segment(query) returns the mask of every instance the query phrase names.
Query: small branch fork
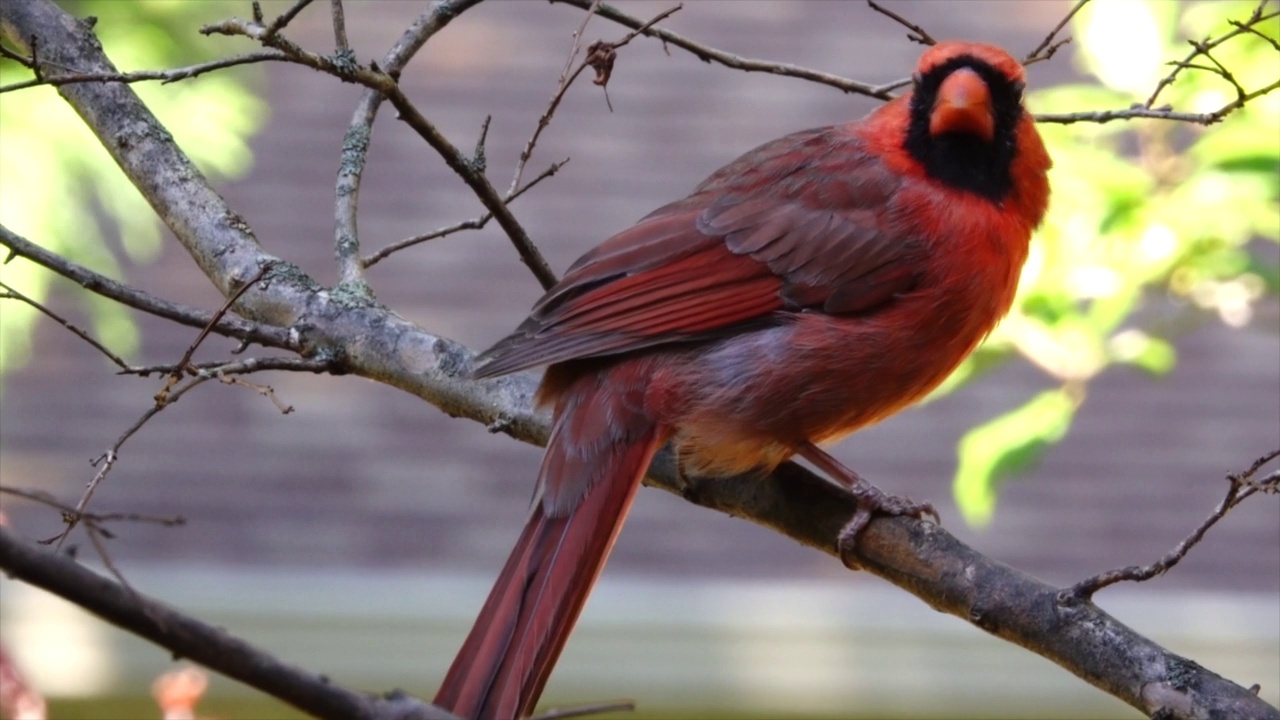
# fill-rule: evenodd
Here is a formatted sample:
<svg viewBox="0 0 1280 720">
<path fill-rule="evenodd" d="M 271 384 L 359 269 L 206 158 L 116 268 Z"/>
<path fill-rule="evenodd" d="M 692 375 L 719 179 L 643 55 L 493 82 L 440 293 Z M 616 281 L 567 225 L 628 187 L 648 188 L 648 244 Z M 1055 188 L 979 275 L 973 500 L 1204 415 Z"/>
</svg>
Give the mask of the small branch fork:
<svg viewBox="0 0 1280 720">
<path fill-rule="evenodd" d="M 484 228 L 493 217 L 493 213 L 486 213 L 478 217 L 456 223 L 424 234 L 411 237 L 386 246 L 361 261 L 363 268 L 371 267 L 394 253 L 428 241 L 448 236 L 461 231 Z M 553 163 L 524 185 L 503 196 L 504 202 L 509 204 L 545 179 L 554 175 L 569 162 L 569 157 L 557 162 Z"/>
<path fill-rule="evenodd" d="M 360 186 L 371 140 L 373 124 L 385 96 L 378 90 L 370 87 L 366 89 L 353 112 L 344 137 L 335 191 L 335 245 L 341 283 L 364 287 L 363 270 L 375 263 L 380 257 L 371 262 L 361 258 L 359 237 L 357 229 L 357 210 Z M 411 24 L 383 58 L 379 66 L 392 79 L 398 79 L 403 67 L 429 39 L 467 9 L 477 4 L 480 0 L 454 0 L 450 5 L 438 4 L 422 14 Z"/>
<path fill-rule="evenodd" d="M 1089 122 L 1102 123 L 1140 118 L 1178 121 L 1208 126 L 1216 123 L 1253 100 L 1280 89 L 1280 79 L 1251 91 L 1246 90 L 1228 69 L 1221 64 L 1212 54 L 1215 49 L 1234 38 L 1244 35 L 1260 36 L 1271 45 L 1280 58 L 1280 44 L 1258 30 L 1258 26 L 1280 17 L 1280 10 L 1268 10 L 1274 0 L 1261 0 L 1245 21 L 1228 21 L 1233 29 L 1218 36 L 1199 40 L 1187 40 L 1192 49 L 1183 60 L 1169 62 L 1173 69 L 1160 80 L 1147 99 L 1126 109 L 1095 111 L 1037 116 L 1037 121 L 1062 123 Z M 1231 85 L 1236 98 L 1211 112 L 1199 113 L 1175 111 L 1168 105 L 1157 107 L 1156 103 L 1163 92 L 1174 83 L 1182 71 L 1188 69 L 1206 71 L 1218 76 Z M 1083 2 L 1072 10 L 1073 15 Z M 1201 59 L 1208 64 L 1197 63 Z"/>
<path fill-rule="evenodd" d="M 595 84 L 606 87 L 609 79 L 616 50 L 624 46 L 644 31 L 681 9 L 683 5 L 677 5 L 662 12 L 620 40 L 611 43 L 597 42 L 588 49 L 588 55 L 574 70 L 569 71 L 581 48 L 581 39 L 592 13 L 588 13 L 574 35 L 574 41 L 556 90 L 519 157 L 511 184 L 503 198 L 503 202 L 508 204 L 545 179 L 552 176 L 569 162 L 568 158 L 552 164 L 528 182 L 521 185 L 523 173 L 542 132 L 550 123 L 551 119 L 570 86 L 588 66 L 596 70 Z M 361 261 L 362 268 L 370 267 L 398 251 L 461 231 L 483 228 L 493 217 L 492 212 L 400 241 L 384 247 Z M 472 161 L 484 158 L 484 140 L 488 126 L 486 119 Z M 598 7 L 599 0 L 592 6 Z"/>
<path fill-rule="evenodd" d="M 279 33 L 269 37 L 262 23 L 233 18 L 201 28 L 201 33 L 249 37 L 284 53 L 289 60 L 378 91 L 397 109 L 400 118 L 431 146 L 473 191 L 507 234 L 521 258 L 546 289 L 556 282 L 556 277 L 537 248 L 485 176 L 483 170 L 464 155 L 423 115 L 402 91 L 395 76 L 380 69 L 375 62 L 366 67 L 354 62 L 342 62 L 307 51 L 287 40 Z M 354 236 L 347 241 L 354 244 Z"/>
<path fill-rule="evenodd" d="M 1195 545 L 1199 543 L 1210 528 L 1246 499 L 1258 493 L 1280 495 L 1280 469 L 1261 478 L 1255 479 L 1261 469 L 1280 455 L 1280 448 L 1259 458 L 1247 469 L 1241 472 L 1228 474 L 1226 478 L 1229 484 L 1225 497 L 1205 520 L 1173 549 L 1155 562 L 1145 566 L 1133 566 L 1110 570 L 1086 579 L 1059 593 L 1058 602 L 1065 605 L 1077 604 L 1092 598 L 1095 593 L 1104 588 L 1123 581 L 1142 582 L 1163 574 L 1179 563 Z"/>
<path fill-rule="evenodd" d="M 68 536 L 80 523 L 86 515 L 86 509 L 96 490 L 117 462 L 122 446 L 154 416 L 178 400 L 190 390 L 208 380 L 216 378 L 225 383 L 247 387 L 269 398 L 284 415 L 294 410 L 278 401 L 272 388 L 249 382 L 232 375 L 267 368 L 269 361 L 243 361 L 239 363 L 225 363 L 202 369 L 191 365 L 191 359 L 197 349 L 240 297 L 266 274 L 271 266 L 265 264 L 259 272 L 230 297 L 212 317 L 190 345 L 179 362 L 169 368 L 162 388 L 155 394 L 153 406 L 147 410 L 103 453 L 89 463 L 98 470 L 90 481 L 75 508 L 63 513 L 65 527 L 59 534 L 40 542 L 55 545 L 59 550 Z M 74 326 L 42 306 L 37 307 L 117 362 L 122 369 L 121 374 L 149 375 L 153 368 L 133 368 Z M 289 369 L 304 367 L 309 370 L 328 369 L 317 361 L 287 359 Z M 179 384 L 184 374 L 194 375 L 193 379 L 185 385 Z M 277 369 L 286 367 L 285 359 L 281 359 Z M 9 293 L 15 292 L 5 286 Z"/>
<path fill-rule="evenodd" d="M 86 331 L 78 327 L 44 305 L 16 290 L 4 282 L 0 282 L 0 299 L 14 299 L 25 303 L 36 309 L 88 343 L 123 370 L 128 370 L 130 366 L 121 358 L 93 337 Z"/>
<path fill-rule="evenodd" d="M 682 9 L 683 5 L 677 5 L 660 12 L 616 42 L 597 41 L 588 48 L 587 56 L 570 72 L 570 68 L 581 50 L 581 38 L 590 19 L 600 6 L 600 0 L 595 1 L 574 36 L 574 42 L 564 69 L 559 79 L 557 88 L 520 155 L 508 193 L 514 193 L 518 187 L 526 164 L 532 155 L 539 137 L 549 124 L 569 88 L 587 67 L 592 67 L 596 72 L 595 84 L 603 88 L 607 88 L 617 50 L 628 44 L 637 36 L 648 31 L 656 24 Z"/>
<path fill-rule="evenodd" d="M 234 316 L 226 316 L 219 320 L 207 311 L 171 302 L 118 282 L 49 251 L 0 225 L 0 246 L 7 248 L 6 264 L 16 258 L 23 258 L 46 268 L 96 294 L 136 309 L 180 324 L 198 328 L 210 327 L 215 333 L 250 343 L 293 351 L 300 349 L 285 329 L 256 323 Z M 66 326 L 67 322 L 59 318 L 54 318 Z"/>
<path fill-rule="evenodd" d="M 104 566 L 126 590 L 137 597 L 135 592 L 122 573 L 114 563 L 105 545 L 106 540 L 114 539 L 114 535 L 105 525 L 112 522 L 126 522 L 156 524 L 168 527 L 179 527 L 186 524 L 186 520 L 181 516 L 163 517 L 134 513 L 92 513 L 80 511 L 61 502 L 49 494 L 42 491 L 9 486 L 0 485 L 0 493 L 23 498 L 52 508 L 59 511 L 66 522 L 71 523 L 73 519 L 82 525 Z M 53 538 L 39 542 L 46 544 L 52 543 Z"/>
<path fill-rule="evenodd" d="M 937 41 L 926 31 L 922 27 L 887 9 L 872 0 L 867 0 L 868 6 L 874 11 L 884 15 L 908 29 L 907 39 L 912 42 L 928 46 L 936 45 Z"/>
</svg>

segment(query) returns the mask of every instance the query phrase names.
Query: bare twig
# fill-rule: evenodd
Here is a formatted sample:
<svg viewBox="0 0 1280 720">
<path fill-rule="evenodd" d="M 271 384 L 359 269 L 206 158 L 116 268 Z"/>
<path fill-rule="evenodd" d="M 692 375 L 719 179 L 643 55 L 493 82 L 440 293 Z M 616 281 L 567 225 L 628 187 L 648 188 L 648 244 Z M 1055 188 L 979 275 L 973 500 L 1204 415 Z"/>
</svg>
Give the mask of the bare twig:
<svg viewBox="0 0 1280 720">
<path fill-rule="evenodd" d="M 249 358 L 231 362 L 217 361 L 198 363 L 188 363 L 180 367 L 176 365 L 130 366 L 118 373 L 120 375 L 138 375 L 145 378 L 154 373 L 163 373 L 168 374 L 180 371 L 192 376 L 203 376 L 216 377 L 222 375 L 247 374 L 265 371 L 283 371 L 342 374 L 339 368 L 333 360 L 287 357 L 267 357 L 263 358 Z"/>
<path fill-rule="evenodd" d="M 1211 112 L 1201 113 L 1175 111 L 1169 108 L 1149 108 L 1136 104 L 1128 109 L 1118 110 L 1086 111 L 1073 113 L 1041 114 L 1035 116 L 1036 122 L 1068 124 L 1079 122 L 1091 122 L 1101 124 L 1117 120 L 1129 120 L 1141 118 L 1184 122 L 1202 125 L 1211 125 L 1221 121 L 1233 112 L 1255 99 L 1280 89 L 1280 79 L 1270 84 L 1240 97 Z"/>
<path fill-rule="evenodd" d="M 271 386 L 251 382 L 242 378 L 231 376 L 224 376 L 218 373 L 217 378 L 225 384 L 241 386 L 251 390 L 269 399 L 276 408 L 283 414 L 291 414 L 296 409 L 291 405 L 287 405 L 281 402 L 276 395 L 274 390 Z"/>
<path fill-rule="evenodd" d="M 134 596 L 137 601 L 141 598 L 116 565 L 104 542 L 104 536 L 110 537 L 110 533 L 105 533 L 101 528 L 85 524 L 86 534 L 104 566 L 128 593 Z"/>
<path fill-rule="evenodd" d="M 349 44 L 345 27 L 345 21 L 342 0 L 331 0 L 331 16 L 335 39 L 335 44 L 336 52 L 340 54 L 350 52 Z"/>
<path fill-rule="evenodd" d="M 936 40 L 920 26 L 907 20 L 898 14 L 883 7 L 872 0 L 867 0 L 867 4 L 871 9 L 888 17 L 908 29 L 907 39 L 912 42 L 918 43 L 923 45 L 930 46 L 937 44 Z"/>
<path fill-rule="evenodd" d="M 479 217 L 459 222 L 422 235 L 415 236 L 389 245 L 363 260 L 363 267 L 368 268 L 396 252 L 432 240 L 447 236 L 463 230 L 482 229 L 493 217 L 492 213 L 486 213 Z M 560 162 L 554 163 L 510 195 L 504 198 L 505 202 L 510 203 L 544 179 L 550 177 L 570 161 L 566 158 Z"/>
<path fill-rule="evenodd" d="M 1072 8 L 1052 29 L 1043 39 L 1021 62 L 1025 66 L 1052 58 L 1059 48 L 1072 41 L 1070 37 L 1055 41 L 1058 34 L 1090 0 L 1079 0 Z"/>
<path fill-rule="evenodd" d="M 94 338 L 86 331 L 73 324 L 44 305 L 25 295 L 5 283 L 0 282 L 0 288 L 4 288 L 0 295 L 0 299 L 15 299 L 26 303 L 52 319 L 88 343 L 118 366 L 125 369 L 129 367 L 120 357 Z"/>
<path fill-rule="evenodd" d="M 563 69 L 559 77 L 556 90 L 548 104 L 548 108 L 538 120 L 532 135 L 519 156 L 507 196 L 511 196 L 519 185 L 525 165 L 532 156 L 533 148 L 541 132 L 549 124 L 551 115 L 571 83 L 583 69 L 583 65 L 579 65 L 577 69 L 571 72 L 571 67 L 581 48 L 582 36 L 590 20 L 599 7 L 601 0 L 594 0 L 578 28 L 573 34 L 573 41 Z"/>
<path fill-rule="evenodd" d="M 265 62 L 286 60 L 284 54 L 273 50 L 265 50 L 167 70 L 141 71 L 121 73 L 88 72 L 52 77 L 47 76 L 0 86 L 0 94 L 43 85 L 56 86 L 90 82 L 133 83 L 147 81 L 159 81 L 163 84 L 189 79 L 213 71 L 235 66 Z"/>
<path fill-rule="evenodd" d="M 600 7 L 599 0 L 594 1 L 574 38 L 574 42 L 564 69 L 558 81 L 556 90 L 543 113 L 539 118 L 531 136 L 520 154 L 507 197 L 511 197 L 520 183 L 525 166 L 532 155 L 537 142 L 542 132 L 548 127 L 553 116 L 571 85 L 586 68 L 600 63 L 598 56 L 602 49 L 600 43 L 592 44 L 592 52 L 570 73 L 570 68 L 580 49 L 581 36 L 585 29 L 587 22 Z M 683 5 L 676 5 L 661 12 L 616 42 L 602 44 L 610 51 L 615 51 L 624 46 L 637 36 L 647 31 L 657 23 L 681 9 Z M 608 80 L 608 72 L 604 72 L 603 81 L 596 83 L 603 86 Z M 612 57 L 608 66 L 612 68 Z M 597 79 L 600 80 L 602 76 L 598 74 Z"/>
<path fill-rule="evenodd" d="M 82 519 L 86 524 L 90 523 L 103 524 L 111 522 L 128 522 L 154 524 L 170 527 L 178 527 L 186 524 L 186 520 L 181 516 L 164 517 L 135 513 L 116 512 L 112 513 L 97 513 L 85 512 Z M 27 499 L 45 505 L 65 514 L 74 513 L 75 508 L 60 501 L 45 491 L 0 485 L 0 494 L 7 494 Z"/>
<path fill-rule="evenodd" d="M 266 27 L 265 32 L 268 37 L 273 37 L 286 27 L 301 11 L 311 4 L 312 0 L 297 0 L 294 4 L 274 20 Z M 261 23 L 262 19 L 259 10 L 255 1 L 255 21 Z"/>
<path fill-rule="evenodd" d="M 193 327 L 206 327 L 214 316 L 207 311 L 170 302 L 113 280 L 68 260 L 31 242 L 0 225 L 0 244 L 9 249 L 8 258 L 20 257 L 27 259 L 77 283 L 90 291 L 147 313 Z M 212 326 L 214 332 L 267 346 L 293 350 L 298 349 L 296 341 L 291 338 L 287 330 L 248 321 L 238 317 L 226 316 Z"/>
<path fill-rule="evenodd" d="M 663 28 L 651 27 L 641 33 L 687 51 L 705 62 L 712 62 L 731 68 L 749 72 L 760 72 L 802 79 L 830 86 L 848 93 L 858 94 L 885 100 L 891 99 L 893 90 L 910 83 L 910 79 L 879 85 L 860 82 L 799 66 L 740 57 L 702 44 Z M 638 29 L 646 25 L 644 21 L 620 11 L 607 4 L 603 4 L 594 12 L 599 16 L 633 29 Z M 594 0 L 550 0 L 588 10 Z"/>
<path fill-rule="evenodd" d="M 1248 19 L 1241 23 L 1232 23 L 1235 29 L 1218 37 L 1200 42 L 1192 42 L 1192 51 L 1181 61 L 1173 63 L 1173 70 L 1158 82 L 1156 87 L 1142 106 L 1149 109 L 1154 107 L 1157 100 L 1161 93 L 1176 80 L 1181 71 L 1198 57 L 1239 35 L 1249 33 L 1254 26 L 1267 21 L 1280 15 L 1280 11 L 1263 13 L 1270 0 L 1261 0 Z"/>
<path fill-rule="evenodd" d="M 1280 41 L 1265 34 L 1255 28 L 1256 23 L 1247 23 L 1236 20 L 1228 20 L 1228 24 L 1251 34 L 1255 35 L 1272 46 L 1278 52 L 1280 52 Z M 1265 7 L 1264 3 L 1258 7 Z"/>
<path fill-rule="evenodd" d="M 35 69 L 33 61 L 28 57 L 8 48 L 2 43 L 0 43 L 0 57 L 11 59 L 30 69 Z"/>
<path fill-rule="evenodd" d="M 1201 51 L 1202 56 L 1213 64 L 1213 67 L 1195 65 L 1190 63 L 1186 64 L 1186 68 L 1197 68 L 1208 71 L 1220 77 L 1232 85 L 1236 92 L 1238 98 L 1246 97 L 1247 92 L 1234 76 L 1212 53 L 1205 43 L 1194 41 L 1187 41 Z"/>
<path fill-rule="evenodd" d="M 169 390 L 181 377 L 181 373 L 187 366 L 198 347 L 202 343 L 219 321 L 242 296 L 261 279 L 271 268 L 272 264 L 265 264 L 259 268 L 258 272 L 224 302 L 186 350 L 180 361 L 174 366 L 175 370 L 170 373 L 163 388 L 156 396 L 157 405 L 164 405 L 167 400 Z"/>
<path fill-rule="evenodd" d="M 201 33 L 245 36 L 266 43 L 285 53 L 292 61 L 374 89 L 384 95 L 399 112 L 399 117 L 433 148 L 472 190 L 507 234 L 521 258 L 545 289 L 556 283 L 556 277 L 537 248 L 488 180 L 417 108 L 408 98 L 392 76 L 374 67 L 339 65 L 333 60 L 302 49 L 278 35 L 271 39 L 264 38 L 262 25 L 233 18 L 201 28 Z"/>
<path fill-rule="evenodd" d="M 210 377 L 197 377 L 173 391 L 168 384 L 162 391 L 163 401 L 158 394 L 152 407 L 147 410 L 123 433 L 118 437 L 114 444 L 89 464 L 98 470 L 87 484 L 85 490 L 76 506 L 70 514 L 64 514 L 65 528 L 55 536 L 39 541 L 43 544 L 55 544 L 56 548 L 60 549 L 68 536 L 79 524 L 85 516 L 85 511 L 96 490 L 117 463 L 121 447 L 153 417 L 165 408 L 174 403 L 194 387 L 210 379 Z"/>
<path fill-rule="evenodd" d="M 210 319 L 166 378 L 163 386 L 154 398 L 154 404 L 106 451 L 90 464 L 99 469 L 88 484 L 73 513 L 64 517 L 66 526 L 60 534 L 41 542 L 55 543 L 59 549 L 83 517 L 85 509 L 102 480 L 108 475 L 118 459 L 120 449 L 145 423 L 169 405 L 175 402 L 186 392 L 214 376 L 208 375 L 198 376 L 184 386 L 177 387 L 182 375 L 182 369 L 186 368 L 194 352 L 236 301 L 270 269 L 271 265 L 263 265 L 258 273 L 234 293 Z M 268 397 L 280 408 L 279 403 L 272 392 Z"/>
<path fill-rule="evenodd" d="M 360 185 L 371 139 L 373 123 L 384 97 L 376 88 L 368 88 L 354 109 L 344 137 L 335 191 L 335 242 L 341 284 L 363 284 L 362 269 L 368 266 L 360 260 L 360 245 L 357 224 L 357 211 Z M 477 4 L 481 0 L 456 0 L 450 4 L 440 3 L 434 4 L 411 24 L 382 59 L 380 68 L 393 79 L 397 79 L 402 68 L 431 37 L 464 11 Z"/>
<path fill-rule="evenodd" d="M 1259 492 L 1275 494 L 1280 491 L 1280 470 L 1256 481 L 1254 479 L 1260 469 L 1280 455 L 1280 448 L 1259 458 L 1245 471 L 1227 475 L 1229 486 L 1224 498 L 1205 520 L 1173 549 L 1155 562 L 1145 566 L 1133 566 L 1110 570 L 1086 579 L 1059 593 L 1058 603 L 1071 604 L 1091 599 L 1094 594 L 1103 588 L 1122 581 L 1143 582 L 1165 573 L 1179 563 L 1186 555 L 1204 536 L 1209 529 L 1247 498 Z"/>
</svg>

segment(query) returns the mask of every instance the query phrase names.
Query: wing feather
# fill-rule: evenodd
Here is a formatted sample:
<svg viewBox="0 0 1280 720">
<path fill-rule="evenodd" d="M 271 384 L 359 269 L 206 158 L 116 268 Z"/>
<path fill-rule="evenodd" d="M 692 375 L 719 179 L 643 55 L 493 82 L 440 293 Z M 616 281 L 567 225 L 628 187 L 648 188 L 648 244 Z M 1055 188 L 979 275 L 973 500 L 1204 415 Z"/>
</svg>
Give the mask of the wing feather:
<svg viewBox="0 0 1280 720">
<path fill-rule="evenodd" d="M 561 281 L 535 305 L 528 319 L 512 334 L 481 355 L 477 377 L 490 377 L 542 364 L 625 353 L 664 344 L 705 340 L 747 323 L 780 321 L 786 314 L 814 310 L 835 314 L 860 313 L 889 301 L 914 286 L 922 244 L 896 230 L 886 209 L 903 180 L 862 149 L 859 140 L 841 127 L 799 133 L 756 150 L 764 157 L 741 159 L 712 175 L 692 196 L 651 213 L 637 225 L 610 238 L 574 263 Z M 797 155 L 813 156 L 817 147 L 819 160 L 798 162 Z"/>
</svg>

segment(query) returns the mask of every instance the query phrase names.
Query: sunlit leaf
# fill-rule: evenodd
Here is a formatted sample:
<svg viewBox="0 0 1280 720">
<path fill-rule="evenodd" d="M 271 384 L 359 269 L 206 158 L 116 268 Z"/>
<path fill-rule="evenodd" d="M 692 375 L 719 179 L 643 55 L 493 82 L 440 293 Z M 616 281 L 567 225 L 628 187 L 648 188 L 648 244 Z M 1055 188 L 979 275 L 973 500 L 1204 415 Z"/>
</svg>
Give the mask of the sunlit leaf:
<svg viewBox="0 0 1280 720">
<path fill-rule="evenodd" d="M 1077 405 L 1076 399 L 1065 388 L 1041 392 L 1021 407 L 975 428 L 965 434 L 958 446 L 958 467 L 953 487 L 954 497 L 965 520 L 973 526 L 982 526 L 989 522 L 995 510 L 999 484 L 1010 475 L 1024 469 L 1038 460 L 1045 449 L 1062 438 L 1068 430 Z"/>
</svg>

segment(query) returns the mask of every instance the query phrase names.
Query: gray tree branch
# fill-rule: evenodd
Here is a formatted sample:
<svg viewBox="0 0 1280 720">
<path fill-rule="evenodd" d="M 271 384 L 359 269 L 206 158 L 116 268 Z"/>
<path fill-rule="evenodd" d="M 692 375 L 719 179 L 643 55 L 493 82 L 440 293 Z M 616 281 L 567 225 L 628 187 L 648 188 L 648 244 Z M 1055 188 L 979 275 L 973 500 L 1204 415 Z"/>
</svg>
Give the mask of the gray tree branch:
<svg viewBox="0 0 1280 720">
<path fill-rule="evenodd" d="M 127 85 L 81 83 L 59 86 L 59 92 L 75 108 L 219 291 L 230 298 L 268 262 L 273 266 L 233 307 L 239 315 L 285 333 L 290 347 L 305 358 L 338 361 L 350 372 L 406 390 L 454 416 L 466 417 L 525 442 L 545 443 L 548 419 L 532 408 L 535 379 L 527 374 L 479 382 L 468 379 L 473 354 L 463 346 L 418 327 L 362 294 L 323 288 L 297 268 L 264 253 L 247 226 L 212 189 Z M 874 519 L 860 539 L 857 558 L 863 567 L 918 596 L 928 604 L 1041 655 L 1149 715 L 1171 718 L 1216 717 L 1280 718 L 1280 714 L 1249 691 L 1151 642 L 1087 601 L 1059 602 L 1059 590 L 982 555 L 933 524 L 901 518 Z M 848 495 L 797 465 L 786 464 L 768 478 L 680 479 L 669 451 L 655 460 L 647 482 L 698 504 L 755 522 L 835 556 L 838 533 L 855 508 Z M 6 0 L 0 4 L 0 26 L 11 43 L 24 47 L 36 37 L 44 73 L 55 77 L 63 66 L 90 72 L 115 72 L 87 25 L 72 18 L 46 0 Z M 65 579 L 86 571 L 51 553 L 36 551 L 7 534 L 0 536 L 0 567 L 100 612 L 85 593 L 113 597 L 112 582 L 99 578 L 77 590 Z M 220 671 L 219 654 L 244 651 L 232 638 L 218 633 L 174 636 L 160 633 L 148 612 L 115 597 L 111 621 L 167 647 L 182 639 L 183 653 Z M 294 672 L 284 683 L 292 688 L 282 698 L 307 710 L 311 695 L 328 687 L 321 679 Z M 368 703 L 343 690 L 331 702 L 347 703 L 356 718 Z M 165 626 L 186 628 L 185 617 L 163 614 Z M 402 112 L 398 86 L 382 88 Z"/>
</svg>

